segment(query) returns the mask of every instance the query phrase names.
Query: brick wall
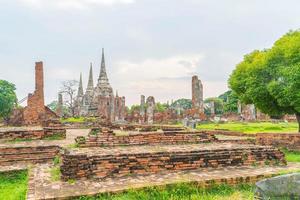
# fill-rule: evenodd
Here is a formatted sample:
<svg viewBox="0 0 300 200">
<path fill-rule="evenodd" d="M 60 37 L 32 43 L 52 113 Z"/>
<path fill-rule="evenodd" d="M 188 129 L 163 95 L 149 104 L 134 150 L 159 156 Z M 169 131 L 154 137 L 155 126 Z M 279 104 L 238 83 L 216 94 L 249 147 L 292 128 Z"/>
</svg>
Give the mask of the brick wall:
<svg viewBox="0 0 300 200">
<path fill-rule="evenodd" d="M 256 143 L 262 145 L 271 145 L 277 147 L 282 147 L 287 148 L 291 150 L 296 150 L 300 151 L 300 133 L 291 134 L 285 133 L 287 134 L 281 133 L 283 134 L 277 133 L 260 133 L 256 134 Z"/>
<path fill-rule="evenodd" d="M 108 133 L 103 133 L 96 135 L 89 135 L 85 142 L 82 140 L 77 140 L 81 147 L 91 147 L 102 146 L 137 145 L 143 145 L 166 144 L 173 144 L 196 143 L 204 143 L 216 141 L 216 138 L 211 134 L 207 134 L 196 132 L 189 132 L 171 131 L 166 132 L 159 132 L 137 133 L 131 134 L 123 136 L 117 136 L 113 133 L 107 132 Z"/>
<path fill-rule="evenodd" d="M 63 156 L 63 163 L 61 167 L 62 177 L 63 180 L 87 178 L 96 178 L 119 177 L 137 174 L 141 175 L 162 172 L 162 171 L 189 170 L 200 168 L 213 168 L 231 166 L 255 165 L 274 164 L 286 164 L 283 153 L 274 148 L 270 147 L 246 146 L 242 148 L 219 149 L 211 150 L 205 148 L 196 150 L 192 149 L 188 149 L 183 151 L 140 152 L 114 153 L 102 155 L 94 149 L 90 153 L 66 152 Z"/>
<path fill-rule="evenodd" d="M 9 129 L 4 129 L 0 130 L 0 139 L 14 140 L 17 139 L 41 139 L 54 135 L 59 135 L 63 138 L 67 137 L 66 136 L 66 129 L 57 127 L 44 127 L 46 128 L 36 129 L 25 129 L 27 128 L 21 129 L 13 129 L 7 128 Z"/>
<path fill-rule="evenodd" d="M 34 163 L 38 163 L 51 162 L 55 156 L 59 154 L 60 147 L 56 146 L 44 146 L 32 147 L 34 146 L 28 147 L 15 147 L 11 146 L 13 147 L 1 147 L 0 150 L 0 166 L 4 166 L 11 165 L 18 163 L 27 163 L 25 164 Z"/>
</svg>

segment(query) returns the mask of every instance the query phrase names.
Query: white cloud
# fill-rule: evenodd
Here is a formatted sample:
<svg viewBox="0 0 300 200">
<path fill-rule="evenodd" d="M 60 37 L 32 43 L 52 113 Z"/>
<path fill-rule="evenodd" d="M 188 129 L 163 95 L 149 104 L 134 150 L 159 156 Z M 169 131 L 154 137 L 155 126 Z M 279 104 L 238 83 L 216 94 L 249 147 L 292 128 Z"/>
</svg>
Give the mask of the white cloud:
<svg viewBox="0 0 300 200">
<path fill-rule="evenodd" d="M 123 76 L 130 77 L 138 75 L 139 76 L 134 78 L 144 79 L 163 78 L 177 78 L 185 76 L 190 75 L 196 72 L 198 67 L 199 67 L 204 58 L 204 54 L 193 54 L 191 55 L 181 56 L 177 56 L 161 59 L 148 59 L 144 61 L 136 63 L 136 62 L 125 61 L 121 61 L 116 64 L 118 71 L 119 76 Z"/>
<path fill-rule="evenodd" d="M 109 6 L 117 4 L 128 4 L 133 3 L 136 1 L 134 0 L 19 0 L 24 4 L 34 8 L 42 8 L 46 7 L 49 8 L 68 9 L 85 9 L 89 8 L 93 6 L 99 6 L 103 5 L 105 6 Z"/>
<path fill-rule="evenodd" d="M 196 54 L 169 57 L 161 59 L 148 59 L 141 62 L 121 61 L 115 63 L 116 69 L 116 74 L 113 75 L 113 80 L 117 78 L 118 85 L 113 85 L 114 88 L 119 90 L 119 94 L 126 96 L 128 105 L 137 104 L 140 95 L 143 94 L 147 96 L 153 95 L 157 101 L 165 102 L 172 99 L 183 98 L 191 98 L 191 79 L 192 75 L 195 75 L 201 66 L 206 56 L 200 53 Z"/>
</svg>

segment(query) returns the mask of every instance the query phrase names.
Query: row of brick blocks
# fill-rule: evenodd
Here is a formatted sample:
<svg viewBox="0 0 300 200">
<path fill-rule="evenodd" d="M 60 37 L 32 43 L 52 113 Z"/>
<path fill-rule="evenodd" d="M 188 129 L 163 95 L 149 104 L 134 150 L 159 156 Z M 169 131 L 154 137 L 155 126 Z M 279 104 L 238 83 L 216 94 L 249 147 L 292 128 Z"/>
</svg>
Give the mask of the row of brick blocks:
<svg viewBox="0 0 300 200">
<path fill-rule="evenodd" d="M 260 133 L 256 134 L 256 143 L 262 145 L 268 145 L 277 147 L 281 147 L 286 148 L 290 150 L 293 150 L 300 151 L 300 133 L 290 134 L 269 133 L 268 133 Z"/>
<path fill-rule="evenodd" d="M 207 134 L 200 132 L 184 132 L 176 131 L 174 132 L 153 132 L 147 133 L 131 134 L 123 136 L 117 136 L 113 133 L 104 133 L 96 135 L 89 135 L 87 139 L 77 138 L 77 142 L 81 147 L 118 146 L 123 145 L 121 146 L 132 145 L 144 145 L 167 144 L 173 144 L 196 143 L 204 143 L 213 142 L 217 140 L 213 134 Z"/>
<path fill-rule="evenodd" d="M 39 146 L 35 147 L 31 146 L 33 147 L 1 147 L 0 150 L 0 166 L 5 166 L 17 164 L 39 163 L 41 163 L 52 162 L 55 156 L 59 154 L 60 150 L 61 149 L 57 146 Z"/>
<path fill-rule="evenodd" d="M 61 167 L 62 176 L 62 180 L 94 178 L 103 179 L 109 177 L 119 177 L 136 174 L 141 175 L 155 173 L 170 170 L 189 170 L 201 168 L 212 168 L 232 166 L 276 164 L 286 164 L 285 158 L 283 153 L 277 149 L 272 147 L 250 146 L 244 146 L 227 149 L 223 147 L 211 150 L 198 148 L 197 150 L 188 150 L 178 152 L 174 151 L 149 152 L 137 153 L 139 152 L 117 153 L 113 153 L 105 155 L 99 155 L 96 153 L 88 153 L 84 154 L 76 152 L 66 152 L 63 156 L 63 163 Z"/>
<path fill-rule="evenodd" d="M 44 127 L 46 128 L 36 129 L 27 129 L 13 130 L 15 129 L 0 130 L 0 139 L 14 140 L 17 139 L 41 139 L 55 135 L 59 135 L 63 138 L 67 137 L 66 136 L 66 129 L 59 127 Z"/>
</svg>

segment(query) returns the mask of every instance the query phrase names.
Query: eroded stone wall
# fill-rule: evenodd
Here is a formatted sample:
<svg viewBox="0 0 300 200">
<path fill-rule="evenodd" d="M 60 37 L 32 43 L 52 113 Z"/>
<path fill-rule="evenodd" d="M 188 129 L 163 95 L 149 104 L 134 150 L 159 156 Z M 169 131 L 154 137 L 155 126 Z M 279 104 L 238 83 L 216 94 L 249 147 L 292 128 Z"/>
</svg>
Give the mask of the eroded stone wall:
<svg viewBox="0 0 300 200">
<path fill-rule="evenodd" d="M 167 132 L 159 132 L 137 133 L 131 134 L 123 136 L 118 136 L 113 133 L 104 133 L 96 135 L 90 135 L 85 141 L 80 144 L 81 147 L 90 147 L 115 146 L 138 145 L 144 145 L 167 144 L 177 144 L 200 143 L 205 143 L 217 141 L 213 134 L 207 134 L 196 132 L 190 132 L 170 131 Z"/>
<path fill-rule="evenodd" d="M 11 165 L 18 163 L 26 164 L 33 163 L 39 163 L 52 162 L 54 157 L 59 154 L 60 148 L 57 146 L 40 146 L 16 147 L 10 146 L 12 147 L 0 147 L 0 166 L 4 166 Z"/>
<path fill-rule="evenodd" d="M 0 139 L 12 140 L 21 139 L 41 139 L 55 135 L 65 139 L 66 135 L 66 129 L 57 127 L 47 127 L 49 128 L 34 129 L 30 129 L 22 128 L 16 129 L 12 128 L 2 129 L 0 131 Z"/>
<path fill-rule="evenodd" d="M 94 149 L 88 152 L 73 151 L 63 154 L 63 163 L 61 167 L 62 177 L 63 180 L 87 178 L 97 178 L 101 179 L 109 177 L 119 177 L 136 174 L 141 175 L 154 173 L 158 173 L 164 171 L 187 170 L 202 168 L 212 168 L 234 166 L 261 165 L 282 164 L 286 164 L 283 153 L 276 149 L 271 147 L 245 146 L 238 146 L 234 148 L 228 148 L 208 149 L 209 148 L 197 149 L 189 148 L 177 150 L 175 148 L 164 151 L 149 152 L 130 151 L 126 153 L 113 151 L 109 154 L 102 154 L 103 150 L 101 149 Z"/>
<path fill-rule="evenodd" d="M 262 145 L 271 145 L 276 147 L 280 147 L 287 148 L 291 150 L 300 150 L 300 134 L 298 133 L 293 134 L 287 133 L 286 134 L 282 133 L 260 133 L 256 134 L 256 143 Z"/>
</svg>

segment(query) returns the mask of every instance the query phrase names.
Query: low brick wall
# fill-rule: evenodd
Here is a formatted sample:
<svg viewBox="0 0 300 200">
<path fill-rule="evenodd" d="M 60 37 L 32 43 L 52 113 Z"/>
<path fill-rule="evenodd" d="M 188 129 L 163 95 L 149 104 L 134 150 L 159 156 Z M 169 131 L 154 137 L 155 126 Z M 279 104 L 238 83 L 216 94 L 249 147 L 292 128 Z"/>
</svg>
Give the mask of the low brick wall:
<svg viewBox="0 0 300 200">
<path fill-rule="evenodd" d="M 14 140 L 17 139 L 41 139 L 54 135 L 59 135 L 63 138 L 67 137 L 66 136 L 66 129 L 58 127 L 35 128 L 26 127 L 22 128 L 1 128 L 0 131 L 0 139 Z"/>
<path fill-rule="evenodd" d="M 222 130 L 200 130 L 198 131 L 204 132 L 210 134 L 222 135 L 231 136 L 246 137 L 251 137 L 255 138 L 256 136 L 256 134 L 254 133 L 249 134 L 245 133 L 232 131 Z"/>
<path fill-rule="evenodd" d="M 44 127 L 44 134 L 42 138 L 49 137 L 55 135 L 57 135 L 61 137 L 62 138 L 66 138 L 66 129 L 61 127 Z"/>
<path fill-rule="evenodd" d="M 72 150 L 63 154 L 63 163 L 61 167 L 62 176 L 62 180 L 88 178 L 97 178 L 101 179 L 109 177 L 119 177 L 137 174 L 141 175 L 162 172 L 162 171 L 189 170 L 201 168 L 212 168 L 232 166 L 254 165 L 275 164 L 286 164 L 285 158 L 283 153 L 275 148 L 271 147 L 266 147 L 251 145 L 240 145 L 236 144 L 232 145 L 210 144 L 210 148 L 199 144 L 195 145 L 186 145 L 180 148 L 180 145 L 167 147 L 155 146 L 154 150 L 149 150 L 150 147 L 145 146 L 133 149 L 128 147 L 127 148 L 113 149 L 108 150 L 103 148 L 92 148 L 88 150 Z"/>
<path fill-rule="evenodd" d="M 128 135 L 122 136 L 117 136 L 113 133 L 107 132 L 108 133 L 103 133 L 96 135 L 90 135 L 85 139 L 77 139 L 78 144 L 82 147 L 95 147 L 108 146 L 141 145 L 167 144 L 175 144 L 202 143 L 206 143 L 216 141 L 216 138 L 211 134 L 207 134 L 199 132 L 193 132 L 170 131 L 166 132 L 159 132 L 137 133 L 132 133 Z"/>
<path fill-rule="evenodd" d="M 291 150 L 296 150 L 300 151 L 300 133 L 291 134 L 285 133 L 287 134 L 281 133 L 258 133 L 256 136 L 256 143 L 262 145 L 271 145 L 277 147 L 282 147 L 287 148 Z"/>
<path fill-rule="evenodd" d="M 35 147 L 32 146 L 28 147 L 1 147 L 0 150 L 0 166 L 12 165 L 18 163 L 26 164 L 33 163 L 40 163 L 51 162 L 55 156 L 59 154 L 60 150 L 61 149 L 57 146 L 39 146 Z"/>
</svg>

